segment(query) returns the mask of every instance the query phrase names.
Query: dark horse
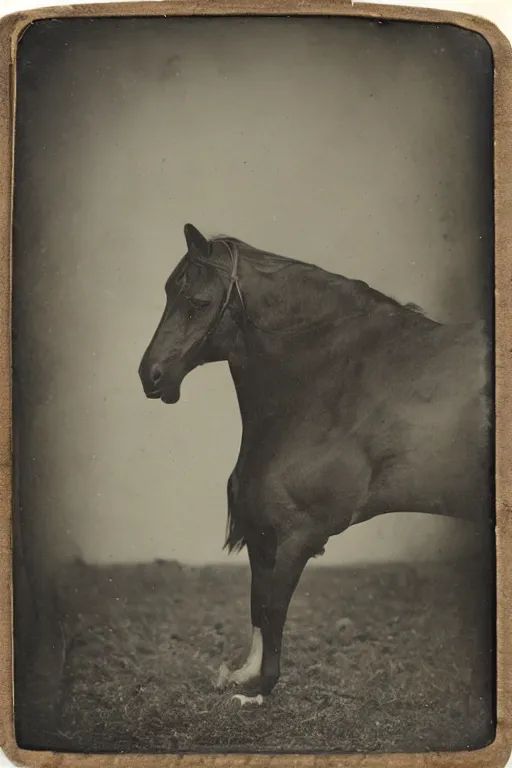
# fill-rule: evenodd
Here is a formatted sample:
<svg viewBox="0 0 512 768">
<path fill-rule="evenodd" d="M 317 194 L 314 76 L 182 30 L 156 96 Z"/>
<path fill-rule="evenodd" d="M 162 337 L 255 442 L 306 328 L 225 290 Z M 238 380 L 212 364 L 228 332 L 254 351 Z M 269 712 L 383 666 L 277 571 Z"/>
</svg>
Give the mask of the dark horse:
<svg viewBox="0 0 512 768">
<path fill-rule="evenodd" d="M 490 531 L 490 403 L 489 352 L 485 329 L 479 325 L 443 325 L 425 317 L 417 307 L 400 303 L 359 282 L 305 263 L 255 249 L 232 236 L 207 239 L 192 225 L 184 227 L 188 251 L 166 283 L 166 309 L 138 370 L 147 397 L 177 403 L 183 378 L 199 364 L 227 360 L 237 393 L 243 427 L 239 457 L 228 483 L 228 531 L 226 545 L 231 551 L 247 547 L 251 569 L 252 646 L 245 665 L 232 673 L 224 666 L 219 683 L 242 683 L 259 679 L 259 696 L 237 698 L 260 703 L 273 689 L 279 677 L 283 630 L 289 604 L 307 560 L 322 553 L 327 540 L 350 526 L 390 511 L 415 511 L 466 519 Z"/>
</svg>

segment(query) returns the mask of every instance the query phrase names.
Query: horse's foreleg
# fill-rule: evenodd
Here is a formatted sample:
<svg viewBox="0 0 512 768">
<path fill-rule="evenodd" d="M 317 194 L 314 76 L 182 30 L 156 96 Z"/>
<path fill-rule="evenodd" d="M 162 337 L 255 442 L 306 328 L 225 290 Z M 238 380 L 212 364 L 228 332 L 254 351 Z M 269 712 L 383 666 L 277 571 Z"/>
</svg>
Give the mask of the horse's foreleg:
<svg viewBox="0 0 512 768">
<path fill-rule="evenodd" d="M 313 543 L 310 535 L 305 530 L 293 534 L 278 543 L 270 588 L 265 596 L 262 613 L 262 623 L 263 655 L 260 682 L 260 694 L 265 697 L 270 694 L 279 679 L 282 641 L 285 622 L 290 602 L 301 575 L 309 559 L 319 547 Z"/>
<path fill-rule="evenodd" d="M 325 541 L 320 542 L 305 529 L 288 536 L 273 545 L 266 539 L 263 547 L 248 547 L 250 556 L 252 577 L 251 592 L 251 613 L 253 628 L 253 640 L 248 659 L 242 667 L 234 672 L 224 671 L 223 684 L 247 682 L 259 676 L 259 692 L 257 696 L 251 697 L 237 695 L 232 697 L 239 700 L 241 705 L 250 704 L 261 704 L 264 697 L 271 693 L 280 676 L 280 663 L 283 632 L 290 601 L 303 571 L 310 557 L 321 549 Z"/>
<path fill-rule="evenodd" d="M 263 650 L 263 642 L 260 628 L 253 626 L 252 631 L 251 647 L 247 658 L 242 667 L 230 673 L 229 678 L 229 682 L 238 685 L 246 683 L 255 679 L 260 675 L 261 669 Z"/>
<path fill-rule="evenodd" d="M 238 669 L 231 672 L 225 664 L 221 668 L 217 683 L 218 687 L 224 687 L 230 684 L 240 685 L 256 679 L 260 676 L 263 655 L 262 620 L 262 614 L 265 598 L 271 588 L 272 578 L 275 559 L 275 543 L 263 536 L 259 536 L 257 539 L 248 541 L 247 545 L 251 568 L 251 612 L 252 634 L 250 651 L 244 664 Z"/>
</svg>

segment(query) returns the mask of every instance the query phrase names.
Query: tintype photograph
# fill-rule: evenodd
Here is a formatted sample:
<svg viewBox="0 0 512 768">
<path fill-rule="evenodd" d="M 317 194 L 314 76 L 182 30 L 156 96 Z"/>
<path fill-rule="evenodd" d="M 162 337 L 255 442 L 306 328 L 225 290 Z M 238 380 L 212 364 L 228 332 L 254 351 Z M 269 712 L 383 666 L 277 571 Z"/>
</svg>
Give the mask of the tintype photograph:
<svg viewBox="0 0 512 768">
<path fill-rule="evenodd" d="M 17 46 L 13 224 L 14 704 L 17 742 L 22 749 L 96 753 L 394 753 L 479 750 L 493 742 L 496 725 L 495 644 L 493 78 L 493 51 L 482 34 L 451 24 L 319 16 L 162 17 L 36 20 L 25 30 Z"/>
</svg>

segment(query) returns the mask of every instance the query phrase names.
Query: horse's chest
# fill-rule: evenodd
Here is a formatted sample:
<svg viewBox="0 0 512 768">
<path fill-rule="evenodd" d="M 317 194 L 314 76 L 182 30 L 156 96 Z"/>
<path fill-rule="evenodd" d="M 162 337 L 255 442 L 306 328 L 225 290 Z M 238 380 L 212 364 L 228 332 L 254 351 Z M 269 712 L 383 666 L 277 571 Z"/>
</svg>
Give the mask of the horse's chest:
<svg viewBox="0 0 512 768">
<path fill-rule="evenodd" d="M 353 483 L 348 481 L 339 465 L 341 456 L 347 453 L 347 446 L 340 446 L 335 434 L 326 430 L 318 434 L 318 422 L 315 429 L 304 424 L 300 429 L 279 431 L 275 430 L 243 445 L 238 462 L 230 481 L 230 508 L 233 514 L 249 519 L 266 520 L 271 523 L 289 509 L 327 503 L 333 494 L 338 495 L 338 481 L 343 474 L 345 495 Z M 354 455 L 354 447 L 348 450 L 349 457 Z"/>
<path fill-rule="evenodd" d="M 244 462 L 233 471 L 229 483 L 229 502 L 231 513 L 248 519 L 255 518 L 261 519 L 265 509 L 273 502 L 276 495 L 275 486 L 279 484 L 280 478 L 267 467 L 253 465 L 249 462 Z"/>
<path fill-rule="evenodd" d="M 230 512 L 236 518 L 258 526 L 267 524 L 273 526 L 276 511 L 286 505 L 287 497 L 283 456 L 277 452 L 268 454 L 256 453 L 248 453 L 241 456 L 230 478 L 228 491 Z"/>
</svg>

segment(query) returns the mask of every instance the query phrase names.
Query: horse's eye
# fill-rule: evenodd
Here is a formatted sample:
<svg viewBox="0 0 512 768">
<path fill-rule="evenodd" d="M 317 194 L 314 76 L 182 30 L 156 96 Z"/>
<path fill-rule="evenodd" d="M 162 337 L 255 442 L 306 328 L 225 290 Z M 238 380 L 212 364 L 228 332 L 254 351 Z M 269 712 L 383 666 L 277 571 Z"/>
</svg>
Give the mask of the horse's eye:
<svg viewBox="0 0 512 768">
<path fill-rule="evenodd" d="M 195 297 L 191 297 L 189 300 L 190 305 L 194 308 L 197 309 L 203 309 L 210 305 L 211 304 L 211 300 L 207 299 L 202 299 Z"/>
</svg>

